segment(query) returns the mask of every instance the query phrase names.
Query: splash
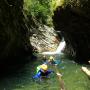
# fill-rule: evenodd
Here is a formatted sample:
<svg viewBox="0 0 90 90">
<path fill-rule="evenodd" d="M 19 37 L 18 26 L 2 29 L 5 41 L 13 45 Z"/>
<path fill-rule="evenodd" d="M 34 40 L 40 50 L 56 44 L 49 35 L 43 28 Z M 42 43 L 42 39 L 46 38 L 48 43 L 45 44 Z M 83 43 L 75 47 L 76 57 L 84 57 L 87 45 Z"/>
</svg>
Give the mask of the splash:
<svg viewBox="0 0 90 90">
<path fill-rule="evenodd" d="M 63 51 L 66 45 L 65 41 L 64 40 L 60 42 L 58 48 L 57 47 L 56 51 L 52 52 L 44 52 L 41 54 L 47 55 L 51 55 L 60 54 L 62 51 L 62 49 Z"/>
</svg>

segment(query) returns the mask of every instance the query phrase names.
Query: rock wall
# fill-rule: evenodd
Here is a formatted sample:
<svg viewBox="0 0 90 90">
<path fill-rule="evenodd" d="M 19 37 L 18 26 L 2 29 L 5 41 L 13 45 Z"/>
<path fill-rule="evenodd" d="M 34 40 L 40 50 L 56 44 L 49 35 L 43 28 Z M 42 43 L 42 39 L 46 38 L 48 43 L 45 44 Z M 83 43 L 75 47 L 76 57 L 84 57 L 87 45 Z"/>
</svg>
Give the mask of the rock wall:
<svg viewBox="0 0 90 90">
<path fill-rule="evenodd" d="M 23 13 L 23 0 L 0 0 L 0 62 L 3 63 L 3 62 L 5 63 L 9 62 L 8 63 L 12 62 L 10 63 L 14 62 L 14 58 L 16 60 L 19 58 L 23 58 L 25 56 L 30 55 L 32 54 L 32 50 L 29 39 L 28 31 L 27 27 L 25 23 L 25 19 Z M 8 59 L 10 60 L 7 60 Z"/>
<path fill-rule="evenodd" d="M 57 48 L 59 44 L 60 40 L 57 34 L 53 28 L 54 27 L 49 27 L 45 25 L 41 25 L 43 26 L 38 26 L 40 27 L 36 29 L 35 27 L 33 30 L 33 34 L 31 38 L 30 36 L 30 40 L 32 45 L 39 53 L 47 51 L 56 51 Z"/>
<path fill-rule="evenodd" d="M 67 8 L 58 7 L 56 11 L 54 13 L 53 19 L 54 25 L 56 30 L 60 30 L 62 33 L 65 39 L 67 45 L 66 49 L 67 50 L 65 51 L 71 55 L 76 57 L 76 61 L 81 63 L 82 62 L 87 62 L 90 58 L 90 19 L 89 17 L 90 13 L 88 13 L 88 16 L 86 13 L 82 13 L 83 8 L 81 11 L 79 9 L 70 7 L 70 6 L 65 7 Z"/>
</svg>

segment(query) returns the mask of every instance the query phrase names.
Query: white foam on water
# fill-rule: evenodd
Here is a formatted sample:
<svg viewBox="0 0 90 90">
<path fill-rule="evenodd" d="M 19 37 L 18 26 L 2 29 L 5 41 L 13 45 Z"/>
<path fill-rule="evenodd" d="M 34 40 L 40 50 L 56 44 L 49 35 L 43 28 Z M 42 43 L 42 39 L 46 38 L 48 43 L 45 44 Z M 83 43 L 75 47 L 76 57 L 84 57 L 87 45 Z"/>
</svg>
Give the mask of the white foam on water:
<svg viewBox="0 0 90 90">
<path fill-rule="evenodd" d="M 42 54 L 47 55 L 51 55 L 60 54 L 62 51 L 62 49 L 63 51 L 66 45 L 65 41 L 61 41 L 63 42 L 60 42 L 58 48 L 57 47 L 56 51 L 52 52 L 42 52 Z"/>
</svg>

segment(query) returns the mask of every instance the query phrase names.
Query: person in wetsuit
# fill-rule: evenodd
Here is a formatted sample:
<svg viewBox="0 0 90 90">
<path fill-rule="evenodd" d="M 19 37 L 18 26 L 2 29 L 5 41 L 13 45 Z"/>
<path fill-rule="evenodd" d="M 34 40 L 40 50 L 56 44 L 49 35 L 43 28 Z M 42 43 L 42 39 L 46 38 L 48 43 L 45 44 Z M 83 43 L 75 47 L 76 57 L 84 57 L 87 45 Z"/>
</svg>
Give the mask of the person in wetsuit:
<svg viewBox="0 0 90 90">
<path fill-rule="evenodd" d="M 44 78 L 42 77 L 47 78 L 50 76 L 48 75 L 55 71 L 51 70 L 48 70 L 48 66 L 45 64 L 41 64 L 43 65 L 37 66 L 39 67 L 37 71 L 36 75 L 33 76 L 33 79 Z"/>
</svg>

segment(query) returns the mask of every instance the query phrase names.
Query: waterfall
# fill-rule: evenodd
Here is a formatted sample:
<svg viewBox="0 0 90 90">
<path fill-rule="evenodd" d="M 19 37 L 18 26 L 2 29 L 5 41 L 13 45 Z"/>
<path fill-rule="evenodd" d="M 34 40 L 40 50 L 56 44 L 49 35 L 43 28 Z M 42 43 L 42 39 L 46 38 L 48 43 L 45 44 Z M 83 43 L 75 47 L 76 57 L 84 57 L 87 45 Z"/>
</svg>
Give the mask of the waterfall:
<svg viewBox="0 0 90 90">
<path fill-rule="evenodd" d="M 66 45 L 65 40 L 64 42 L 64 38 L 59 44 L 58 49 L 57 47 L 56 51 L 52 52 L 44 52 L 41 54 L 47 55 L 51 55 L 60 54 L 62 51 L 62 49 L 63 51 Z"/>
</svg>

